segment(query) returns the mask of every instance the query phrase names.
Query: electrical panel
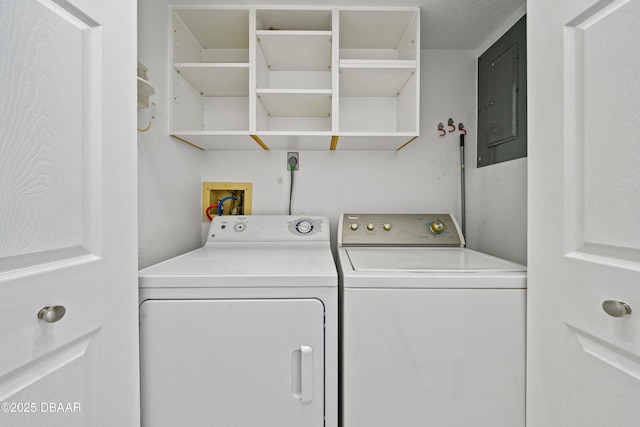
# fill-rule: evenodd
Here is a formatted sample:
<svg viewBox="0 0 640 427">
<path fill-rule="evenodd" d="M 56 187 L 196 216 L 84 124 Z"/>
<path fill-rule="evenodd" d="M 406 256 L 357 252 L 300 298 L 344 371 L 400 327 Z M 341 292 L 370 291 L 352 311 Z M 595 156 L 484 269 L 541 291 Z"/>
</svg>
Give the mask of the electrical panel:
<svg viewBox="0 0 640 427">
<path fill-rule="evenodd" d="M 202 182 L 202 221 L 206 222 L 210 221 L 209 216 L 224 215 L 250 215 L 252 207 L 251 203 L 252 197 L 252 183 L 234 182 Z"/>
<path fill-rule="evenodd" d="M 526 16 L 521 19 L 484 53 L 478 59 L 478 99 L 477 166 L 480 167 L 527 156 L 527 117 L 526 104 L 527 100 L 526 81 Z"/>
</svg>

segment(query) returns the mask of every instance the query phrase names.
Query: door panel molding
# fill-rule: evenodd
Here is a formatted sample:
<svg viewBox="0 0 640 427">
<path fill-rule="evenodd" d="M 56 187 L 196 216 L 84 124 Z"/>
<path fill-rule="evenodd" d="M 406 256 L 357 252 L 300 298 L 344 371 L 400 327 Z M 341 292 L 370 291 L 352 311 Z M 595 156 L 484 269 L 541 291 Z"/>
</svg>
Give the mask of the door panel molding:
<svg viewBox="0 0 640 427">
<path fill-rule="evenodd" d="M 640 406 L 636 405 L 640 398 L 640 358 L 576 328 L 569 327 L 568 363 L 566 388 L 568 392 L 567 401 L 569 408 L 567 415 L 569 419 L 567 425 L 575 427 L 597 427 L 605 425 L 624 425 L 640 419 Z M 602 406 L 602 402 L 607 402 L 607 407 Z"/>
<path fill-rule="evenodd" d="M 52 418 L 61 425 L 83 427 L 99 426 L 100 411 L 98 393 L 100 386 L 98 376 L 94 374 L 101 369 L 98 355 L 101 338 L 101 330 L 95 330 L 89 334 L 14 371 L 0 378 L 0 401 L 5 405 L 0 412 L 0 425 L 22 426 L 47 425 L 51 423 Z"/>
<path fill-rule="evenodd" d="M 636 22 L 640 17 L 640 3 L 627 0 L 606 0 L 597 3 L 567 24 L 564 31 L 565 141 L 565 251 L 568 256 L 586 261 L 640 270 L 640 223 L 636 220 L 640 214 L 640 195 L 637 190 L 640 179 L 640 151 L 637 147 L 637 136 L 640 132 L 640 78 L 640 47 L 635 39 L 640 35 Z"/>
<path fill-rule="evenodd" d="M 3 274 L 33 268 L 38 272 L 45 270 L 86 261 L 86 256 L 101 253 L 101 196 L 100 183 L 102 131 L 101 126 L 101 28 L 97 22 L 65 0 L 13 1 L 12 14 L 6 14 L 6 20 L 0 17 L 0 48 L 5 59 L 0 66 L 0 75 L 7 76 L 0 84 L 6 102 L 0 103 L 0 120 L 12 124 L 2 129 L 0 151 L 0 216 L 4 219 L 0 223 L 0 281 Z M 21 32 L 17 27 L 31 28 L 29 32 Z"/>
</svg>

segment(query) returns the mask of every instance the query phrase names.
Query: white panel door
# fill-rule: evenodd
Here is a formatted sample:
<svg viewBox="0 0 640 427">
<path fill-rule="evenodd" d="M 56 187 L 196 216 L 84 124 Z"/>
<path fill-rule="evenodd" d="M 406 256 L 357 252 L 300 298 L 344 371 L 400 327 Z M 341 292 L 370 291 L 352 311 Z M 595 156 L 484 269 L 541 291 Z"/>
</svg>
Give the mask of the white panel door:
<svg viewBox="0 0 640 427">
<path fill-rule="evenodd" d="M 640 252 L 640 0 L 573 0 L 567 1 L 541 0 L 528 3 L 529 125 L 529 304 L 527 427 L 617 427 L 638 425 L 640 421 Z"/>
<path fill-rule="evenodd" d="M 137 327 L 136 209 L 135 86 L 135 4 L 127 0 L 3 0 L 0 4 L 0 218 L 0 426 L 136 426 L 139 421 Z"/>
<path fill-rule="evenodd" d="M 140 310 L 142 425 L 150 427 L 201 426 L 320 427 L 324 425 L 324 307 L 321 301 L 314 299 L 270 299 L 222 300 L 149 300 L 141 303 Z"/>
</svg>

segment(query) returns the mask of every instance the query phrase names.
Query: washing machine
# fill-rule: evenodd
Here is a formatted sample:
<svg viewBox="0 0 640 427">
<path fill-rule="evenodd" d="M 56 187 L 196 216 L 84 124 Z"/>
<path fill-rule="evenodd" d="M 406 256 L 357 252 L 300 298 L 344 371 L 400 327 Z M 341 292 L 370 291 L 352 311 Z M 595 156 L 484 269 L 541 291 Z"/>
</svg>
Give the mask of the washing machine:
<svg viewBox="0 0 640 427">
<path fill-rule="evenodd" d="M 142 425 L 147 427 L 244 426 L 279 427 L 287 426 L 336 427 L 338 420 L 338 280 L 336 266 L 331 252 L 329 222 L 326 217 L 310 216 L 304 217 L 271 215 L 259 216 L 218 216 L 211 221 L 205 245 L 199 249 L 139 271 L 140 302 L 141 404 Z"/>
<path fill-rule="evenodd" d="M 343 214 L 339 220 L 338 249 L 341 303 L 341 414 L 343 427 L 435 426 L 442 427 L 523 427 L 525 423 L 525 342 L 526 272 L 523 266 L 465 248 L 462 234 L 453 216 L 445 214 Z"/>
</svg>

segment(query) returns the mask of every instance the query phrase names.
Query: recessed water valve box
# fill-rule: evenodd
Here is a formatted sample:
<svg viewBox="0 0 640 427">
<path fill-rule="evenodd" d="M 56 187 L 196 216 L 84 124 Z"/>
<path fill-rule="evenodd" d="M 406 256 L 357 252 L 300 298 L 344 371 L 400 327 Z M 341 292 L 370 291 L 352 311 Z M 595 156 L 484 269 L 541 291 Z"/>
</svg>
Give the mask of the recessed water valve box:
<svg viewBox="0 0 640 427">
<path fill-rule="evenodd" d="M 240 182 L 202 182 L 202 221 L 206 222 L 210 221 L 207 215 L 207 211 L 211 217 L 218 216 L 220 211 L 223 215 L 250 215 L 252 207 L 252 183 Z"/>
</svg>

